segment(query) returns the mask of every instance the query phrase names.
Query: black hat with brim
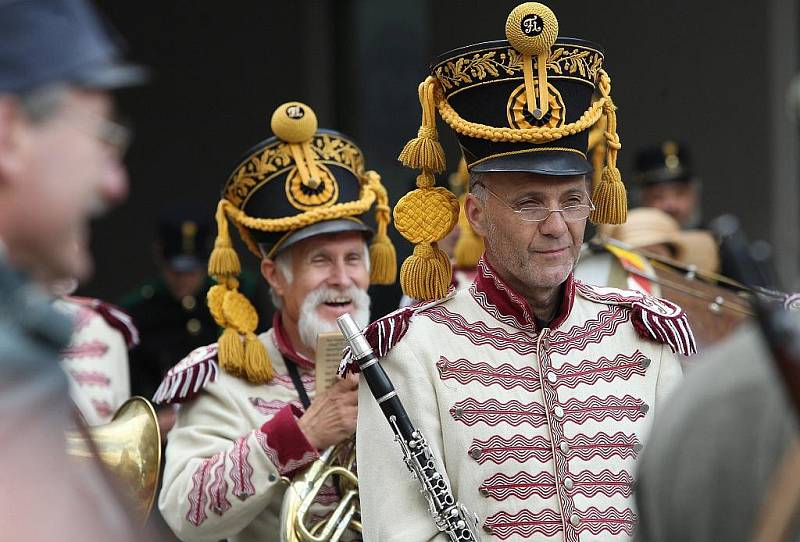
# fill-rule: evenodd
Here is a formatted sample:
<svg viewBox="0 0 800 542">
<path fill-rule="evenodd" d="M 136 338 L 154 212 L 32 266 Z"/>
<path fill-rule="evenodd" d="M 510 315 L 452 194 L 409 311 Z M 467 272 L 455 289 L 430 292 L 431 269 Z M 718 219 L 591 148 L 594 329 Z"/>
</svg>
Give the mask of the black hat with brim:
<svg viewBox="0 0 800 542">
<path fill-rule="evenodd" d="M 73 84 L 82 88 L 109 90 L 140 84 L 146 80 L 146 71 L 141 67 L 128 64 L 121 59 L 120 49 L 110 37 L 111 29 L 85 0 L 0 0 L 0 93 L 21 93 L 52 84 Z"/>
<path fill-rule="evenodd" d="M 503 128 L 559 127 L 577 121 L 590 106 L 596 85 L 597 74 L 603 63 L 603 52 L 599 46 L 588 41 L 566 37 L 557 39 L 552 48 L 553 52 L 547 68 L 551 102 L 551 108 L 542 119 L 535 119 L 526 108 L 524 81 L 520 55 L 506 40 L 479 43 L 451 51 L 440 56 L 431 67 L 432 73 L 438 80 L 445 98 L 451 107 L 464 119 L 485 126 Z M 568 176 L 588 174 L 593 168 L 587 159 L 588 135 L 587 129 L 547 143 L 493 141 L 456 132 L 468 169 L 477 173 L 500 172 L 527 172 L 555 176 Z"/>
</svg>

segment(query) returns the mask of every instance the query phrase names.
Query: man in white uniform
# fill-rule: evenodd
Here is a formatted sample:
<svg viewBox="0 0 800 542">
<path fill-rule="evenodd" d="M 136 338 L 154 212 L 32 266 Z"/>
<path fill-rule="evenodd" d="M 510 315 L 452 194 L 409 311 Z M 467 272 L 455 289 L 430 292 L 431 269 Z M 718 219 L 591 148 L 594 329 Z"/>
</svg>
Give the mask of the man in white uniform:
<svg viewBox="0 0 800 542">
<path fill-rule="evenodd" d="M 625 222 L 625 194 L 615 162 L 619 143 L 608 75 L 602 70 L 603 54 L 596 44 L 557 36 L 556 16 L 542 4 L 527 3 L 513 10 L 506 30 L 509 40 L 483 43 L 446 53 L 433 63 L 432 74 L 419 89 L 425 115 L 418 139 L 408 144 L 400 159 L 423 170 L 416 190 L 397 202 L 394 226 L 418 246 L 400 273 L 407 294 L 431 301 L 396 312 L 372 324 L 367 331 L 413 422 L 428 440 L 457 499 L 477 515 L 481 540 L 534 540 L 601 541 L 629 539 L 637 522 L 631 495 L 635 461 L 645 443 L 655 410 L 681 377 L 676 354 L 693 354 L 695 343 L 681 308 L 640 292 L 589 286 L 572 277 L 588 217 L 599 223 Z M 396 541 L 446 540 L 432 520 L 418 486 L 406 470 L 386 420 L 365 385 L 360 387 L 357 447 L 365 540 Z M 447 281 L 423 272 L 426 267 L 440 273 L 435 244 L 455 222 L 447 196 L 430 186 L 431 173 L 442 168 L 434 150 L 433 104 L 457 133 L 471 176 L 465 214 L 486 245 L 474 284 L 466 290 L 445 292 Z M 587 131 L 603 113 L 607 119 L 608 161 L 592 198 L 588 193 Z M 415 223 L 415 198 L 446 226 Z"/>
<path fill-rule="evenodd" d="M 168 372 L 153 401 L 162 404 L 181 403 L 175 427 L 168 436 L 165 473 L 158 506 L 167 522 L 182 541 L 278 541 L 282 501 L 289 481 L 319 457 L 320 451 L 351 438 L 355 429 L 357 394 L 355 377 L 336 383 L 322 394 L 316 394 L 315 353 L 319 333 L 337 330 L 335 318 L 350 311 L 365 326 L 369 319 L 368 284 L 393 282 L 396 269 L 394 250 L 385 234 L 390 215 L 386 193 L 376 172 L 365 171 L 362 152 L 345 134 L 317 129 L 315 114 L 307 105 L 291 102 L 278 107 L 271 122 L 274 135 L 247 152 L 226 183 L 217 213 L 218 234 L 208 271 L 219 283 L 209 291 L 208 304 L 214 319 L 225 329 L 218 342 L 195 350 Z M 228 234 L 229 220 L 237 226 L 247 246 L 261 259 L 261 273 L 270 286 L 277 311 L 270 330 L 256 337 L 257 313 L 238 289 L 239 262 Z M 339 500 L 336 490 L 329 482 L 320 493 L 310 513 L 321 516 Z M 377 229 L 375 236 L 362 219 L 375 202 Z"/>
</svg>

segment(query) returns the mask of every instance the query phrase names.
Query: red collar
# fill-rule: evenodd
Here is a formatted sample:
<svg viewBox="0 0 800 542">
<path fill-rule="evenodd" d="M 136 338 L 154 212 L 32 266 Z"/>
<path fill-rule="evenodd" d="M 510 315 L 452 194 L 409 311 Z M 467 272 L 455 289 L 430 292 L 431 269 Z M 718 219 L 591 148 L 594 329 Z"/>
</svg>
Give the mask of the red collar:
<svg viewBox="0 0 800 542">
<path fill-rule="evenodd" d="M 309 369 L 313 369 L 315 365 L 313 361 L 296 351 L 288 337 L 282 324 L 281 311 L 276 311 L 273 320 L 273 324 L 272 328 L 276 346 L 282 355 L 302 368 Z"/>
<path fill-rule="evenodd" d="M 470 289 L 470 293 L 476 301 L 485 311 L 498 320 L 514 327 L 521 329 L 539 331 L 533 311 L 524 297 L 515 291 L 499 277 L 488 261 L 481 257 L 477 270 L 477 275 Z M 563 285 L 563 297 L 558 312 L 548 325 L 549 328 L 554 329 L 560 326 L 570 314 L 574 301 L 575 294 L 574 277 L 570 274 Z"/>
</svg>

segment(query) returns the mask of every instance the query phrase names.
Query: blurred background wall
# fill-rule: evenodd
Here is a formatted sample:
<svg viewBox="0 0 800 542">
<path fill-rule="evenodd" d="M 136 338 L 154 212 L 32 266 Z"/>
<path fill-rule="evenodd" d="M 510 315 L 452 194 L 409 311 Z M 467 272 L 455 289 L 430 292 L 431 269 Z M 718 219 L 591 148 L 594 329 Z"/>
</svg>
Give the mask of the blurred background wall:
<svg viewBox="0 0 800 542">
<path fill-rule="evenodd" d="M 143 0 L 136 2 L 97 2 L 128 44 L 131 57 L 153 69 L 153 84 L 121 95 L 121 112 L 132 120 L 137 134 L 127 158 L 131 180 L 129 201 L 95 226 L 94 243 L 97 265 L 95 280 L 83 286 L 83 292 L 113 300 L 155 272 L 149 249 L 159 208 L 182 198 L 205 203 L 211 213 L 225 179 L 244 150 L 270 134 L 268 119 L 277 104 L 297 98 L 315 108 L 321 126 L 338 129 L 354 137 L 365 152 L 368 168 L 379 170 L 395 201 L 413 184 L 414 173 L 401 167 L 395 159 L 406 140 L 416 134 L 420 115 L 416 92 L 430 61 L 441 52 L 475 42 L 503 38 L 504 21 L 517 1 L 487 0 L 321 0 L 212 2 L 207 0 Z M 787 86 L 797 70 L 799 15 L 796 1 L 772 0 L 756 3 L 739 0 L 684 2 L 612 0 L 591 3 L 561 0 L 548 2 L 559 18 L 561 35 L 585 38 L 603 44 L 618 111 L 623 148 L 619 159 L 624 178 L 628 179 L 636 147 L 668 138 L 688 142 L 703 183 L 703 211 L 705 220 L 727 211 L 738 215 L 749 235 L 774 244 L 778 269 L 787 287 L 798 287 L 799 205 L 796 128 L 786 108 Z M 382 287 L 376 293 L 376 315 L 394 308 L 400 288 Z M 440 121 L 440 133 L 452 166 L 458 159 L 456 141 Z M 401 258 L 411 249 L 394 234 Z"/>
</svg>

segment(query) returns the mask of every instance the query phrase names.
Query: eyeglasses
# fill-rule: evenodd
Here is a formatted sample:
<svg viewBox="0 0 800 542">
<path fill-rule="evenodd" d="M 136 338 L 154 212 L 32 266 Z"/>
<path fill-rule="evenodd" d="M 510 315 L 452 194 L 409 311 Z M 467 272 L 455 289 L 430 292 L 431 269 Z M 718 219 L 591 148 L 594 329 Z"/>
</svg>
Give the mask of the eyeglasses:
<svg viewBox="0 0 800 542">
<path fill-rule="evenodd" d="M 132 130 L 129 125 L 123 121 L 110 119 L 94 113 L 84 112 L 70 112 L 71 120 L 70 124 L 73 128 L 94 138 L 101 143 L 106 146 L 117 156 L 121 158 L 127 150 L 130 144 L 132 137 Z"/>
<path fill-rule="evenodd" d="M 586 219 L 595 208 L 587 195 L 588 204 L 583 204 L 568 205 L 561 208 L 552 208 L 541 206 L 537 206 L 516 208 L 507 202 L 483 184 L 479 185 L 518 216 L 520 220 L 527 222 L 542 222 L 548 219 L 552 212 L 560 212 L 565 222 L 572 222 Z"/>
</svg>

